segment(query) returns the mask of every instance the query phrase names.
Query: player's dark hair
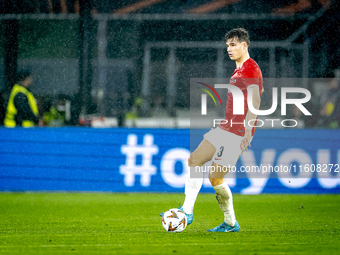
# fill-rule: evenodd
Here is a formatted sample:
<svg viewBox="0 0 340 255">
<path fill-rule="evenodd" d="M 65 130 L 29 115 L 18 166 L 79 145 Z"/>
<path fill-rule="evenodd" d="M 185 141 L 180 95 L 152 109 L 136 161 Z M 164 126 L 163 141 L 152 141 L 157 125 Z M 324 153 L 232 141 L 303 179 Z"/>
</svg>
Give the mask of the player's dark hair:
<svg viewBox="0 0 340 255">
<path fill-rule="evenodd" d="M 230 31 L 226 34 L 224 38 L 226 42 L 230 39 L 231 39 L 235 38 L 237 41 L 242 42 L 246 42 L 249 47 L 250 43 L 249 35 L 248 31 L 243 28 L 237 28 Z"/>
</svg>

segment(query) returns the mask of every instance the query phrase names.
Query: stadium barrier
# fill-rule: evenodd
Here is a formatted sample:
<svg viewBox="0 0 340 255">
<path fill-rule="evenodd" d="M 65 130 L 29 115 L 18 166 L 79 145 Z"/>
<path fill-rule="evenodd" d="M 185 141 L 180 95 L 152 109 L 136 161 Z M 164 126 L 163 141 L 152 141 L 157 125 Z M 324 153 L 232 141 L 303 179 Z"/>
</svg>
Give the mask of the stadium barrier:
<svg viewBox="0 0 340 255">
<path fill-rule="evenodd" d="M 131 129 L 125 128 L 109 129 L 63 128 L 6 129 L 2 128 L 0 132 L 0 191 L 89 191 L 112 192 L 183 192 L 186 175 L 188 171 L 187 160 L 190 153 L 190 147 L 195 148 L 202 139 L 202 135 L 207 130 L 193 130 L 190 135 L 190 129 Z M 299 130 L 295 129 L 273 130 L 263 130 L 259 129 L 256 133 L 250 150 L 242 154 L 235 168 L 242 169 L 270 165 L 274 168 L 284 164 L 297 169 L 302 166 L 307 166 L 308 172 L 301 177 L 301 173 L 292 173 L 288 176 L 279 172 L 265 173 L 262 178 L 253 178 L 252 173 L 242 172 L 228 174 L 226 179 L 233 192 L 245 194 L 276 193 L 340 193 L 340 176 L 338 167 L 340 163 L 340 130 Z M 213 192 L 209 179 L 205 178 L 201 192 Z M 317 170 L 320 165 L 332 166 L 332 172 L 322 172 Z"/>
</svg>

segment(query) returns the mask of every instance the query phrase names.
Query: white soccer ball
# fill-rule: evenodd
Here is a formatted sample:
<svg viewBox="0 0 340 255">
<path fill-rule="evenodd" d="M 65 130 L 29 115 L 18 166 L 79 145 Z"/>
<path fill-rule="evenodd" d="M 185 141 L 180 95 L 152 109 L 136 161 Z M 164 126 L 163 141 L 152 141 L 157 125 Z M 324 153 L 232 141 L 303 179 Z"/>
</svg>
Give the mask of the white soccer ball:
<svg viewBox="0 0 340 255">
<path fill-rule="evenodd" d="M 173 208 L 175 209 L 170 209 L 164 213 L 164 214 L 162 217 L 162 225 L 164 229 L 168 232 L 181 232 L 186 228 L 187 224 L 187 218 L 184 212 L 181 210 L 177 208 Z"/>
</svg>

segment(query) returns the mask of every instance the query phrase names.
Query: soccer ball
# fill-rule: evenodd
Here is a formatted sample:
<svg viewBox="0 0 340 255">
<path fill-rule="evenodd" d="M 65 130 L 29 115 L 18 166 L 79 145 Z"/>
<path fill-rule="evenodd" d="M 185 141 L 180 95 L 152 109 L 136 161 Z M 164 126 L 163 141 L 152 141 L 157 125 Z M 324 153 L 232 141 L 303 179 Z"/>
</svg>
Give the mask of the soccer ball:
<svg viewBox="0 0 340 255">
<path fill-rule="evenodd" d="M 162 218 L 162 225 L 164 229 L 168 232 L 181 232 L 186 228 L 187 224 L 187 218 L 184 212 L 181 210 L 177 208 L 173 208 L 175 209 L 170 209 L 164 213 L 163 217 Z"/>
</svg>

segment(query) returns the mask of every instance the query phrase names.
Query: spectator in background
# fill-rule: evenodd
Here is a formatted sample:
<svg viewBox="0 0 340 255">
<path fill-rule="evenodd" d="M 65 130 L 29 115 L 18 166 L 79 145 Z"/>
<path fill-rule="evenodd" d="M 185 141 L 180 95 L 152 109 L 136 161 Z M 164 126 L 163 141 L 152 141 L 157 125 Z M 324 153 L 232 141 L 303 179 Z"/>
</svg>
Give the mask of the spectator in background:
<svg viewBox="0 0 340 255">
<path fill-rule="evenodd" d="M 28 88 L 29 88 L 33 81 L 33 78 L 29 70 L 22 70 L 17 73 L 17 83 L 13 87 L 10 95 L 8 101 L 4 123 L 4 127 L 15 127 L 19 126 L 26 127 L 33 127 L 39 123 L 39 116 L 38 109 L 35 98 Z"/>
<path fill-rule="evenodd" d="M 322 126 L 332 128 L 338 128 L 339 126 L 340 114 L 340 95 L 339 82 L 339 78 L 336 78 L 333 72 L 326 77 L 332 78 L 328 81 L 327 85 L 327 89 L 325 93 L 323 93 L 320 99 L 321 110 L 320 111 L 320 115 L 322 119 Z"/>
</svg>

